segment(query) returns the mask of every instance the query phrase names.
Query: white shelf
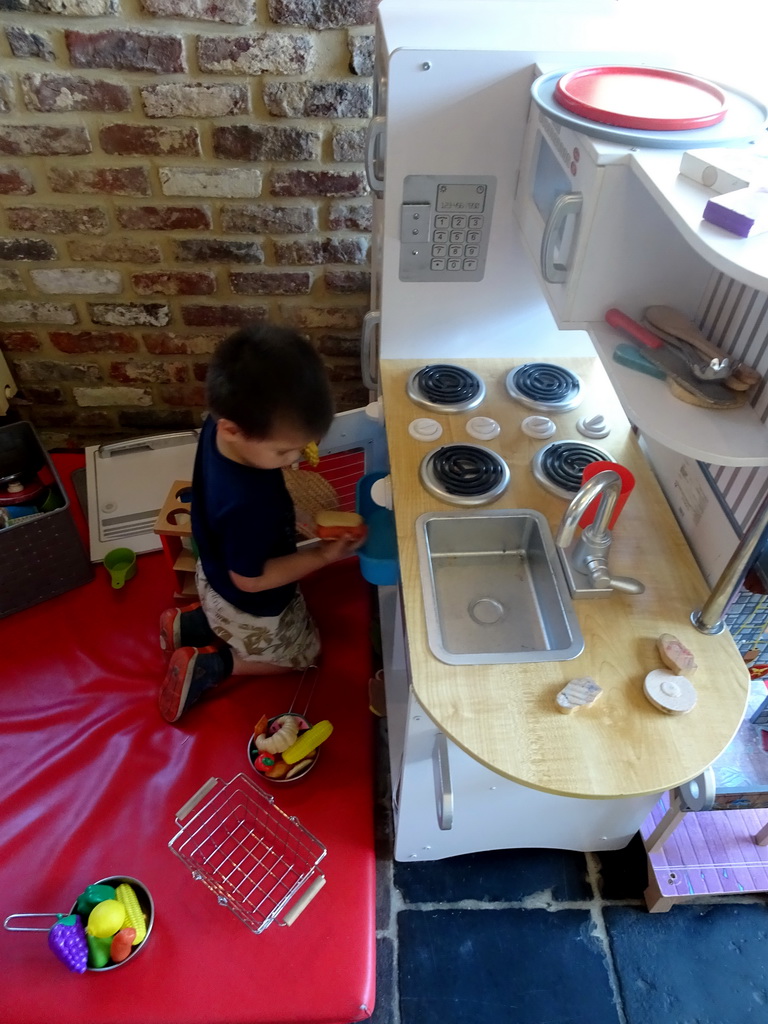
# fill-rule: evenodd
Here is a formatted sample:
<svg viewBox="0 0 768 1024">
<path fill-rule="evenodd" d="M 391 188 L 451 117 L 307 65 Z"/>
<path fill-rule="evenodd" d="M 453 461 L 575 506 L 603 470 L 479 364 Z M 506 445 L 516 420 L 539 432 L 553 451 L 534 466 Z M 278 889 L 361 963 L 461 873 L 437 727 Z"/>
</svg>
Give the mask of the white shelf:
<svg viewBox="0 0 768 1024">
<path fill-rule="evenodd" d="M 682 151 L 662 151 L 649 149 L 632 152 L 631 163 L 633 172 L 695 251 L 716 269 L 737 280 L 760 291 L 768 291 L 768 233 L 750 238 L 740 238 L 702 219 L 706 202 L 717 194 L 711 189 L 679 174 Z"/>
<path fill-rule="evenodd" d="M 762 423 L 752 407 L 748 405 L 738 409 L 715 411 L 690 405 L 674 397 L 665 382 L 619 364 L 612 357 L 616 345 L 628 339 L 606 324 L 590 324 L 589 334 L 629 419 L 641 432 L 665 446 L 697 460 L 724 466 L 768 466 L 768 427 Z"/>
</svg>

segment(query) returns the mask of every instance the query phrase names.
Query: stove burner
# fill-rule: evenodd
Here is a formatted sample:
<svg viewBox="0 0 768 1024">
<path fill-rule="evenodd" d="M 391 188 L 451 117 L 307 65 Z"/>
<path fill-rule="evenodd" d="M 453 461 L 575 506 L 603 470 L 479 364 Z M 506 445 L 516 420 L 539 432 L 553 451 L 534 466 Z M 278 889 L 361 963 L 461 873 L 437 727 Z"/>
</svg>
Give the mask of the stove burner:
<svg viewBox="0 0 768 1024">
<path fill-rule="evenodd" d="M 422 461 L 420 474 L 422 482 L 427 490 L 435 496 L 446 502 L 463 505 L 476 505 L 489 503 L 501 495 L 508 485 L 510 474 L 506 462 L 492 450 L 477 445 L 452 444 L 433 450 Z"/>
<path fill-rule="evenodd" d="M 438 410 L 442 412 L 457 412 L 473 409 L 481 403 L 485 395 L 485 387 L 481 379 L 470 371 L 458 366 L 447 364 L 432 364 L 415 371 L 408 380 L 407 393 L 412 400 L 425 408 Z"/>
<path fill-rule="evenodd" d="M 587 465 L 597 461 L 613 461 L 612 456 L 599 448 L 576 441 L 561 441 L 550 443 L 539 450 L 533 461 L 532 467 L 535 479 L 550 492 L 567 499 L 572 498 L 580 489 L 583 471 Z"/>
<path fill-rule="evenodd" d="M 528 407 L 543 411 L 568 411 L 577 407 L 582 399 L 580 378 L 566 368 L 556 365 L 544 363 L 530 363 L 521 366 L 509 372 L 506 379 L 508 394 Z"/>
</svg>

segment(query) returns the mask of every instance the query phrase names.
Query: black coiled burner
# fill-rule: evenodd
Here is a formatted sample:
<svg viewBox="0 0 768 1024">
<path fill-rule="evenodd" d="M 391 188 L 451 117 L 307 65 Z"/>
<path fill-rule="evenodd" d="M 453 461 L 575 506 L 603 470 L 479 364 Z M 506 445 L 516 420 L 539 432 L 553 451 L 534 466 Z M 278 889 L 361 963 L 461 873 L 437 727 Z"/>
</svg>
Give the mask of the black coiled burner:
<svg viewBox="0 0 768 1024">
<path fill-rule="evenodd" d="M 440 447 L 427 455 L 421 463 L 421 481 L 430 493 L 449 503 L 470 505 L 487 503 L 496 499 L 507 487 L 510 477 L 509 469 L 505 461 L 493 451 L 478 445 L 451 444 Z"/>
<path fill-rule="evenodd" d="M 410 397 L 420 405 L 445 411 L 464 411 L 475 407 L 480 404 L 485 394 L 485 387 L 481 379 L 465 368 L 450 364 L 430 364 L 414 372 L 408 383 L 407 390 Z"/>
<path fill-rule="evenodd" d="M 494 488 L 502 479 L 502 471 L 498 460 L 490 453 L 476 446 L 464 445 L 445 446 L 435 452 L 432 461 L 432 466 L 435 477 L 451 494 L 464 495 L 476 495 L 486 493 Z"/>
<path fill-rule="evenodd" d="M 564 497 L 571 497 L 577 493 L 581 486 L 583 472 L 587 465 L 599 461 L 613 461 L 611 455 L 601 449 L 576 441 L 563 441 L 551 443 L 542 448 L 534 458 L 533 468 L 534 474 L 539 482 L 549 490 Z"/>
<path fill-rule="evenodd" d="M 510 371 L 507 377 L 507 389 L 510 395 L 530 407 L 546 411 L 567 411 L 576 407 L 581 401 L 581 382 L 578 376 L 566 368 L 554 364 L 542 363 L 528 363 Z"/>
</svg>

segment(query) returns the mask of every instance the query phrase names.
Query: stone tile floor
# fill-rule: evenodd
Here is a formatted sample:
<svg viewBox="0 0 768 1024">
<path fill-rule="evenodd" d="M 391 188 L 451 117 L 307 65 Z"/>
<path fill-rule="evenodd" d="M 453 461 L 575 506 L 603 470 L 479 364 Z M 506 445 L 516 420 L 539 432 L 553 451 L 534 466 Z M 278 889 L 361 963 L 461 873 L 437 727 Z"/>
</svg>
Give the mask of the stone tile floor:
<svg viewBox="0 0 768 1024">
<path fill-rule="evenodd" d="M 392 830 L 384 768 L 378 800 L 377 999 L 372 1024 L 632 1024 L 768 1024 L 768 901 L 762 896 L 699 898 L 665 913 L 649 915 L 642 896 L 647 880 L 645 850 L 638 835 L 624 850 L 599 855 L 547 850 L 496 851 L 425 863 L 393 863 Z"/>
</svg>

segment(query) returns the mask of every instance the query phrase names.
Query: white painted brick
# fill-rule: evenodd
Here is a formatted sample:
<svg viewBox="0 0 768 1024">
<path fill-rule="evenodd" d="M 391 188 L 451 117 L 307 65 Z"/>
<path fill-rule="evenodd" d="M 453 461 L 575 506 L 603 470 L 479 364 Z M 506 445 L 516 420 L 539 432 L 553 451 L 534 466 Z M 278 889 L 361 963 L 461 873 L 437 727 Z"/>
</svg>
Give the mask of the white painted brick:
<svg viewBox="0 0 768 1024">
<path fill-rule="evenodd" d="M 86 388 L 73 388 L 73 392 L 77 405 L 81 407 L 114 406 L 149 406 L 153 402 L 150 390 L 130 387 L 118 387 Z"/>
<path fill-rule="evenodd" d="M 41 302 L 20 301 L 0 304 L 0 322 L 7 323 L 36 323 L 75 324 L 79 321 L 76 311 L 72 306 Z"/>
<path fill-rule="evenodd" d="M 31 276 L 39 290 L 49 294 L 84 294 L 117 293 L 122 290 L 122 276 L 119 271 L 109 270 L 62 269 L 31 270 Z"/>
<path fill-rule="evenodd" d="M 258 170 L 247 168 L 200 169 L 177 167 L 166 167 L 159 170 L 162 189 L 165 195 L 192 196 L 215 196 L 233 198 L 250 198 L 260 196 L 262 187 L 262 175 Z"/>
</svg>

